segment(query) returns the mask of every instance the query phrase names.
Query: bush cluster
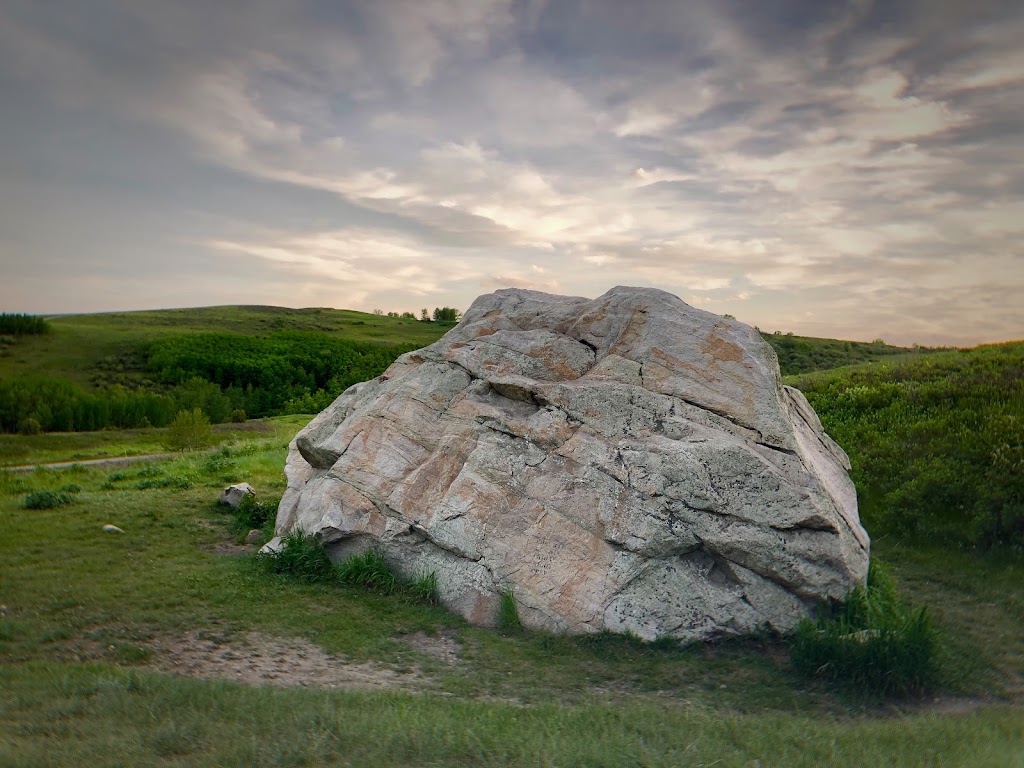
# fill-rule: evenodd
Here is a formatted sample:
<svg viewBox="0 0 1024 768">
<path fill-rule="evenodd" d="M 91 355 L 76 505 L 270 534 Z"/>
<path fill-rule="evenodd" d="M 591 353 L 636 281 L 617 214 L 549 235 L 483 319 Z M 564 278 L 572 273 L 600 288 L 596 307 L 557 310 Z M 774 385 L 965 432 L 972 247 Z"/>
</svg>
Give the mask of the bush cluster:
<svg viewBox="0 0 1024 768">
<path fill-rule="evenodd" d="M 0 334 L 23 335 L 29 335 L 44 334 L 50 331 L 49 323 L 42 317 L 32 315 L 16 313 L 0 313 Z"/>
<path fill-rule="evenodd" d="M 47 376 L 31 376 L 0 381 L 0 431 L 34 433 L 38 431 L 88 431 L 109 428 L 165 427 L 181 412 L 199 408 L 213 424 L 285 414 L 320 412 L 350 385 L 379 376 L 400 354 L 414 349 L 416 345 L 393 346 L 351 341 L 321 332 L 306 331 L 282 332 L 260 337 L 228 333 L 214 333 L 165 336 L 132 354 L 149 377 L 138 381 L 123 376 L 116 384 L 86 391 L 71 381 Z"/>
<path fill-rule="evenodd" d="M 850 685 L 859 690 L 885 695 L 923 692 L 933 681 L 935 676 L 934 655 L 936 635 L 925 608 L 910 609 L 899 599 L 894 581 L 883 566 L 872 560 L 866 586 L 854 588 L 840 604 L 821 607 L 817 619 L 802 620 L 793 639 L 791 658 L 795 669 L 804 676 Z"/>
<path fill-rule="evenodd" d="M 277 504 L 267 501 L 260 501 L 254 496 L 248 495 L 243 497 L 238 506 L 234 511 L 235 527 L 237 532 L 244 534 L 253 529 L 260 529 L 273 519 L 276 513 Z"/>
<path fill-rule="evenodd" d="M 42 490 L 29 493 L 26 497 L 24 503 L 25 508 L 36 510 L 51 509 L 70 504 L 74 501 L 74 495 L 75 491 L 71 489 L 61 490 Z"/>
<path fill-rule="evenodd" d="M 211 333 L 168 336 L 150 343 L 144 351 L 146 369 L 162 384 L 181 386 L 193 381 L 214 386 L 210 393 L 211 402 L 202 406 L 213 422 L 226 421 L 236 409 L 242 411 L 251 419 L 286 413 L 306 413 L 320 411 L 351 385 L 379 376 L 400 354 L 414 349 L 415 345 L 390 346 L 347 340 L 327 333 L 306 331 L 280 331 L 264 337 L 225 333 Z"/>
</svg>

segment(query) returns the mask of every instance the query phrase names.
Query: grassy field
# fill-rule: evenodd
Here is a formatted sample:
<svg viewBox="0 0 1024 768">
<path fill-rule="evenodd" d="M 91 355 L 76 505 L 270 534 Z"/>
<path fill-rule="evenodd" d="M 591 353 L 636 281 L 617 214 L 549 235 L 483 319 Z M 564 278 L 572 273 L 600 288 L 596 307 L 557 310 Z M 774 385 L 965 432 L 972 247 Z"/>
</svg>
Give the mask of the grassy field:
<svg viewBox="0 0 1024 768">
<path fill-rule="evenodd" d="M 216 332 L 235 333 L 247 336 L 266 336 L 282 330 L 320 332 L 354 341 L 399 345 L 410 344 L 425 345 L 437 340 L 450 326 L 352 311 L 322 308 L 294 309 L 264 306 L 226 306 L 218 307 L 57 316 L 48 318 L 51 333 L 20 337 L 0 346 L 0 378 L 36 375 L 66 378 L 83 387 L 93 387 L 104 371 L 141 377 L 138 349 L 146 343 L 169 335 Z"/>
<path fill-rule="evenodd" d="M 803 391 L 818 413 L 827 432 L 848 451 L 853 467 L 852 476 L 858 489 L 861 517 L 873 533 L 943 544 L 954 549 L 966 547 L 1011 548 L 1024 554 L 1024 343 L 1017 342 L 907 358 L 791 377 L 787 381 Z"/>
<path fill-rule="evenodd" d="M 0 573 L 0 765 L 719 765 L 726 766 L 873 765 L 1024 766 L 1024 724 L 1020 704 L 1024 657 L 1024 593 L 1020 562 L 916 548 L 881 538 L 874 551 L 891 564 L 909 599 L 930 605 L 942 634 L 943 685 L 923 700 L 881 700 L 797 679 L 779 639 L 761 638 L 678 649 L 613 637 L 571 638 L 476 629 L 438 608 L 350 588 L 302 584 L 261 571 L 236 526 L 214 502 L 223 483 L 245 479 L 270 501 L 282 493 L 285 445 L 305 418 L 286 417 L 258 422 L 259 429 L 225 434 L 218 450 L 123 467 L 87 467 L 0 474 L 0 524 L 5 532 L 4 563 Z M 362 669 L 365 680 L 331 689 L 316 687 L 324 669 L 288 687 L 237 683 L 248 658 L 286 653 L 260 644 L 302 637 L 327 653 L 336 669 Z M 181 654 L 192 637 L 219 649 L 227 660 L 207 678 L 172 673 L 190 671 Z M 78 486 L 73 504 L 43 511 L 23 508 L 29 492 Z M 73 435 L 51 435 L 46 450 L 57 457 L 84 450 Z M 120 433 L 121 446 L 143 449 L 152 436 Z M 118 525 L 125 534 L 102 532 L 104 524 Z"/>
</svg>

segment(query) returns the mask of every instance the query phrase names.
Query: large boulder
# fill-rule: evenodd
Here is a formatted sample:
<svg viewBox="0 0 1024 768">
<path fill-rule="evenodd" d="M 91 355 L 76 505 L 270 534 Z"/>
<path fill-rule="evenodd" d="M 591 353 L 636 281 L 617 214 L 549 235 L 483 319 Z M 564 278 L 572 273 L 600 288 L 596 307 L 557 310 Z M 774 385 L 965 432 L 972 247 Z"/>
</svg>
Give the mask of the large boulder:
<svg viewBox="0 0 1024 768">
<path fill-rule="evenodd" d="M 406 577 L 436 571 L 442 603 L 478 624 L 493 624 L 502 592 L 512 591 L 523 625 L 567 632 L 628 631 L 648 639 L 667 635 L 687 640 L 750 632 L 765 626 L 788 631 L 822 598 L 838 598 L 866 578 L 869 540 L 859 521 L 847 455 L 829 438 L 801 392 L 782 385 L 775 353 L 753 328 L 691 307 L 661 290 L 617 287 L 595 300 L 510 289 L 479 297 L 459 324 L 433 345 L 401 356 L 380 378 L 352 386 L 295 437 L 285 469 L 289 485 L 276 517 L 279 536 L 296 528 L 319 535 L 335 559 L 375 546 Z"/>
</svg>

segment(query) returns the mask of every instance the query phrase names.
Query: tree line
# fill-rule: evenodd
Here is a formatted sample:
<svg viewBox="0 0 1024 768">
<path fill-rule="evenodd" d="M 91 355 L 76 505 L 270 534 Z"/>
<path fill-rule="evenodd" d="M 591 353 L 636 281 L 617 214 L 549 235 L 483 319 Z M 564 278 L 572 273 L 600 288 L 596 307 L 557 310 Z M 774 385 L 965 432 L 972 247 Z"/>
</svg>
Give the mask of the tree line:
<svg viewBox="0 0 1024 768">
<path fill-rule="evenodd" d="M 49 332 L 50 327 L 47 321 L 42 317 L 32 315 L 16 313 L 0 313 L 0 334 L 21 335 L 43 334 Z"/>
<path fill-rule="evenodd" d="M 180 411 L 199 409 L 214 423 L 293 413 L 310 413 L 320 411 L 352 384 L 379 376 L 398 356 L 418 345 L 386 346 L 337 338 L 326 333 L 287 331 L 260 338 L 228 333 L 210 333 L 167 336 L 147 344 L 139 351 L 148 379 L 138 381 L 138 389 L 117 385 L 88 392 L 73 382 L 49 377 L 29 377 L 0 381 L 0 430 L 5 432 L 74 431 L 168 425 Z"/>
</svg>

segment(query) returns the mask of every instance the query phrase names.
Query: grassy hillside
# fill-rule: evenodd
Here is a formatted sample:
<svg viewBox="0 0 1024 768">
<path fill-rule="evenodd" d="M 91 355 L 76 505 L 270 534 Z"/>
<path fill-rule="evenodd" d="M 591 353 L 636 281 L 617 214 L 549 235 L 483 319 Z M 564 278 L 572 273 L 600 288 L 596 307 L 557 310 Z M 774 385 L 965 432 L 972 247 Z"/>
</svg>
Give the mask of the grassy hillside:
<svg viewBox="0 0 1024 768">
<path fill-rule="evenodd" d="M 263 306 L 226 306 L 218 307 L 58 316 L 47 318 L 52 332 L 44 335 L 8 339 L 0 349 L 0 378 L 35 375 L 65 378 L 85 388 L 126 382 L 116 374 L 124 374 L 128 380 L 144 378 L 146 373 L 141 352 L 150 342 L 171 336 L 213 332 L 265 337 L 281 331 L 302 331 L 327 334 L 333 337 L 374 344 L 423 346 L 433 342 L 451 326 L 351 311 L 321 308 L 297 309 Z"/>
<path fill-rule="evenodd" d="M 832 369 L 862 363 L 889 360 L 898 356 L 911 358 L 937 351 L 929 348 L 905 348 L 888 345 L 879 339 L 871 343 L 797 336 L 791 333 L 781 333 L 767 334 L 762 332 L 762 336 L 776 351 L 783 376 Z"/>
<path fill-rule="evenodd" d="M 808 396 L 828 433 L 849 453 L 859 495 L 861 516 L 872 533 L 929 540 L 957 548 L 1002 546 L 1024 551 L 1024 343 L 1007 343 L 814 373 L 789 379 Z"/>
<path fill-rule="evenodd" d="M 0 522 L 6 542 L 0 591 L 0 765 L 387 765 L 592 766 L 761 765 L 1024 766 L 1024 581 L 1021 560 L 1024 392 L 1024 343 L 924 355 L 882 346 L 771 335 L 786 371 L 858 360 L 857 365 L 788 378 L 806 393 L 828 430 L 849 453 L 874 557 L 889 563 L 906 599 L 927 608 L 939 631 L 938 682 L 924 699 L 885 699 L 797 675 L 784 639 L 764 636 L 682 648 L 614 636 L 577 638 L 483 629 L 403 595 L 386 596 L 338 584 L 307 584 L 263 572 L 243 538 L 253 525 L 267 538 L 273 521 L 237 520 L 213 503 L 224 483 L 248 480 L 271 510 L 282 491 L 286 443 L 309 416 L 294 415 L 216 428 L 217 450 L 116 467 L 88 466 L 0 474 Z M 55 318 L 50 333 L 14 339 L 0 360 L 0 383 L 29 379 L 44 389 L 57 371 L 67 386 L 130 407 L 132 392 L 217 409 L 237 390 L 250 394 L 307 375 L 306 390 L 338 375 L 308 353 L 311 344 L 343 360 L 379 365 L 405 345 L 429 344 L 445 327 L 357 313 L 243 307 Z M 120 457 L 160 450 L 162 429 L 0 436 L 0 465 Z M 31 508 L 40 497 L 62 502 L 52 508 Z M 126 533 L 104 533 L 106 523 Z"/>
<path fill-rule="evenodd" d="M 213 422 L 319 410 L 351 384 L 379 375 L 400 353 L 434 342 L 451 325 L 339 310 L 262 307 L 214 307 L 199 309 L 66 316 L 49 319 L 49 332 L 38 335 L 5 336 L 0 347 L 0 432 L 68 431 L 167 425 L 178 411 L 199 407 Z"/>
<path fill-rule="evenodd" d="M 243 306 L 63 316 L 42 320 L 20 316 L 4 316 L 14 332 L 0 336 L 0 432 L 75 431 L 168 425 L 178 411 L 199 408 L 215 423 L 236 419 L 319 411 L 351 384 L 379 375 L 400 353 L 432 343 L 452 325 L 339 310 Z M 772 334 L 764 337 L 777 349 L 783 373 L 798 373 L 914 352 L 884 345 Z"/>
</svg>

